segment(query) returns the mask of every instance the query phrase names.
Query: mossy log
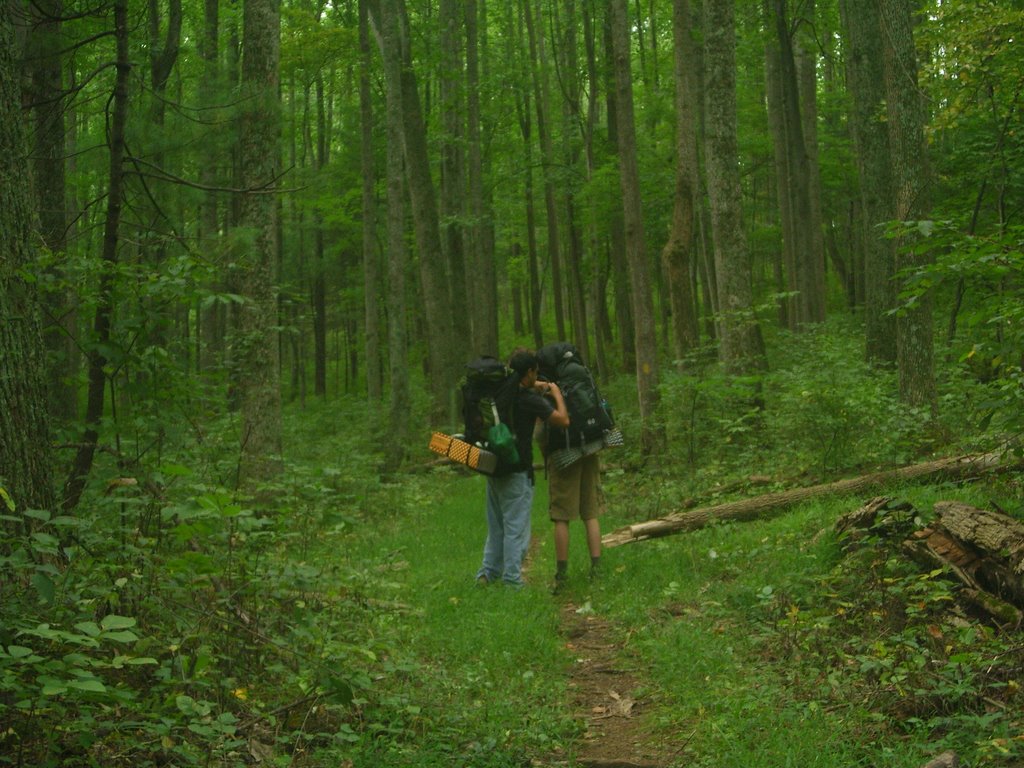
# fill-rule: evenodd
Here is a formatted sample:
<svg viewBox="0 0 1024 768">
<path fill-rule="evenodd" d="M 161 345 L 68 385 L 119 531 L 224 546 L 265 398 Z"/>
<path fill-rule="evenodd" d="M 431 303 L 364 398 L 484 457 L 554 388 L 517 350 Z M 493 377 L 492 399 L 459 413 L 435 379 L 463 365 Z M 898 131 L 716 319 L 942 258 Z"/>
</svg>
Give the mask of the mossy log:
<svg viewBox="0 0 1024 768">
<path fill-rule="evenodd" d="M 975 608 L 989 615 L 999 623 L 1016 627 L 1020 625 L 1024 606 L 1024 524 L 1002 513 L 980 509 L 955 501 L 942 501 L 935 504 L 936 519 L 930 526 L 914 533 L 903 545 L 905 554 L 928 567 L 946 567 L 965 587 L 963 597 Z"/>
<path fill-rule="evenodd" d="M 747 520 L 765 517 L 809 500 L 838 494 L 843 495 L 868 492 L 890 485 L 937 477 L 956 480 L 974 476 L 1002 466 L 1000 452 L 981 455 L 948 458 L 842 480 L 831 483 L 784 491 L 692 510 L 681 511 L 659 518 L 623 527 L 605 535 L 602 540 L 604 546 L 611 547 L 698 529 L 715 520 Z"/>
</svg>

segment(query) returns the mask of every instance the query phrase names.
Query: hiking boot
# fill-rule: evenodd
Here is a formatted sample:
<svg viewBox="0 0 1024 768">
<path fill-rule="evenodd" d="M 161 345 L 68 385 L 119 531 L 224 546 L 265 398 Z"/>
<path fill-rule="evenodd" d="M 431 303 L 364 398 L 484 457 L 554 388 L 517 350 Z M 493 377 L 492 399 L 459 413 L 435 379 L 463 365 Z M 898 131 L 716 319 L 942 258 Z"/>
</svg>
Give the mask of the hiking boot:
<svg viewBox="0 0 1024 768">
<path fill-rule="evenodd" d="M 482 574 L 476 578 L 476 585 L 479 587 L 487 587 L 490 583 L 490 579 L 484 574 Z"/>
<path fill-rule="evenodd" d="M 567 584 L 567 576 L 564 574 L 556 574 L 552 582 L 552 585 L 550 591 L 552 595 L 557 595 L 564 591 Z"/>
</svg>

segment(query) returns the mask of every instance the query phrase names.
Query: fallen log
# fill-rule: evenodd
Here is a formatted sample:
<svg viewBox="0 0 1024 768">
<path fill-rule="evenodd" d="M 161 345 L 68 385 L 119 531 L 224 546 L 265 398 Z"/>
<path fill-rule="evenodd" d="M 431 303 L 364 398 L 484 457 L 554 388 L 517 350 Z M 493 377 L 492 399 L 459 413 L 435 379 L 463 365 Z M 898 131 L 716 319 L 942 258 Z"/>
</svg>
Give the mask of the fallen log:
<svg viewBox="0 0 1024 768">
<path fill-rule="evenodd" d="M 956 501 L 942 501 L 935 504 L 936 520 L 927 527 L 911 535 L 903 544 L 904 552 L 914 560 L 929 567 L 945 567 L 965 586 L 962 596 L 976 609 L 992 617 L 1000 624 L 1019 627 L 1024 616 L 1024 545 L 1024 524 L 1002 513 L 979 509 Z"/>
<path fill-rule="evenodd" d="M 748 520 L 767 516 L 771 513 L 779 512 L 805 501 L 827 495 L 861 493 L 889 485 L 938 476 L 954 480 L 972 477 L 987 471 L 1003 467 L 1001 451 L 988 454 L 948 458 L 819 485 L 779 492 L 698 509 L 672 513 L 663 517 L 623 527 L 607 534 L 602 539 L 603 545 L 609 548 L 625 544 L 698 529 L 707 525 L 713 520 Z"/>
</svg>

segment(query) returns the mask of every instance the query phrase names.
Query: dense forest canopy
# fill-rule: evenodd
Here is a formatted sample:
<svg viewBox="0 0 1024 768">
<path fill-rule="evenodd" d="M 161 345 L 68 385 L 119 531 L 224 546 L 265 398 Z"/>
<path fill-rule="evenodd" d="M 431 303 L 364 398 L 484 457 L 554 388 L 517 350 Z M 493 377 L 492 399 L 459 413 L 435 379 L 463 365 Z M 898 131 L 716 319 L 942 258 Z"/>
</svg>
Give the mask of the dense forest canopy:
<svg viewBox="0 0 1024 768">
<path fill-rule="evenodd" d="M 337 532 L 353 524 L 326 499 L 355 507 L 425 461 L 429 429 L 460 430 L 455 393 L 469 359 L 570 340 L 609 388 L 636 468 L 715 476 L 718 448 L 747 473 L 757 450 L 803 440 L 816 454 L 800 470 L 873 469 L 915 459 L 977 428 L 989 451 L 1024 428 L 1024 173 L 1022 0 L 248 0 L 10 0 L 0 13 L 0 523 L 0 715 L 15 711 L 28 753 L 54 756 L 63 737 L 32 737 L 65 718 L 79 736 L 130 698 L 109 691 L 98 675 L 119 676 L 144 702 L 147 685 L 97 656 L 65 654 L 67 643 L 89 649 L 162 635 L 168 611 L 151 607 L 156 584 L 172 584 L 180 601 L 216 595 L 216 632 L 239 654 L 263 643 L 255 580 L 313 578 L 267 557 L 321 526 Z M 224 660 L 182 630 L 198 649 L 169 661 L 139 650 L 139 666 L 162 664 L 159 691 Z M 355 449 L 314 477 L 299 461 L 340 420 Z M 224 739 L 233 725 L 210 725 L 196 687 L 166 698 Z M 363 676 L 317 678 L 350 706 Z M 293 532 L 271 531 L 281 509 L 302 509 Z M 674 504 L 675 478 L 664 479 L 650 505 Z M 297 412 L 318 414 L 299 429 Z"/>
<path fill-rule="evenodd" d="M 900 370 L 900 397 L 912 407 L 936 408 L 933 344 L 985 368 L 1018 363 L 1015 292 L 1020 222 L 1019 2 L 941 2 L 693 2 L 367 2 L 90 4 L 50 1 L 9 8 L 10 77 L 20 83 L 24 156 L 34 229 L 21 262 L 39 304 L 51 425 L 81 445 L 64 493 L 72 507 L 90 467 L 89 447 L 134 421 L 158 439 L 168 428 L 157 405 L 201 383 L 205 404 L 240 413 L 241 476 L 268 476 L 280 451 L 280 401 L 363 393 L 372 411 L 388 414 L 396 464 L 405 453 L 407 426 L 453 426 L 452 392 L 465 361 L 482 351 L 504 355 L 516 344 L 570 338 L 601 374 L 635 373 L 645 450 L 655 450 L 662 434 L 657 395 L 661 370 L 693 368 L 715 355 L 737 376 L 764 370 L 763 337 L 775 327 L 798 331 L 847 312 L 863 321 L 866 359 Z M 410 388 L 425 391 L 431 407 L 410 412 Z"/>
</svg>

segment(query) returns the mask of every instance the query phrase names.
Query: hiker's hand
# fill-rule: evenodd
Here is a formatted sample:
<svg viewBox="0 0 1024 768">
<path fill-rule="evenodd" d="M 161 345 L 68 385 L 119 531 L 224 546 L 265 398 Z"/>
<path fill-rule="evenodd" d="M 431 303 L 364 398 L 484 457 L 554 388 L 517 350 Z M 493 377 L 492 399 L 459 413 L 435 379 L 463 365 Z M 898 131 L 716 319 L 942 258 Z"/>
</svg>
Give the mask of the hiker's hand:
<svg viewBox="0 0 1024 768">
<path fill-rule="evenodd" d="M 556 392 L 561 393 L 556 383 L 550 382 L 537 382 L 536 384 L 537 390 L 541 395 L 552 395 Z"/>
</svg>

